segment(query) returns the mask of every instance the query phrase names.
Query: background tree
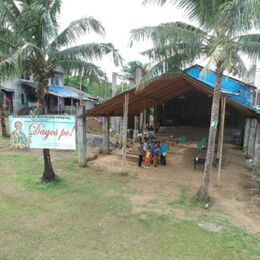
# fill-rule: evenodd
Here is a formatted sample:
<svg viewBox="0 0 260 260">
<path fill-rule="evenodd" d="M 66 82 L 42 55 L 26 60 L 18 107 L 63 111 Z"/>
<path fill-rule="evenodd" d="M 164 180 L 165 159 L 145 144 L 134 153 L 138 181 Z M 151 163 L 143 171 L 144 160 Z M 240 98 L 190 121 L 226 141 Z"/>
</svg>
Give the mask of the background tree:
<svg viewBox="0 0 260 260">
<path fill-rule="evenodd" d="M 103 80 L 92 80 L 86 79 L 84 78 L 80 79 L 80 76 L 71 76 L 65 75 L 64 80 L 64 84 L 70 86 L 80 89 L 80 82 L 81 84 L 82 90 L 88 93 L 93 96 L 98 98 L 103 101 L 111 97 L 112 91 L 112 85 L 107 79 Z"/>
<path fill-rule="evenodd" d="M 152 68 L 153 74 L 158 74 L 175 70 L 177 68 L 182 68 L 193 63 L 196 59 L 201 58 L 207 59 L 207 63 L 205 70 L 213 67 L 216 73 L 216 79 L 212 103 L 208 144 L 205 167 L 201 185 L 197 195 L 200 200 L 208 201 L 208 190 L 214 155 L 216 134 L 219 116 L 219 104 L 221 93 L 221 81 L 224 71 L 241 75 L 247 71 L 240 55 L 245 54 L 252 58 L 260 57 L 260 33 L 248 34 L 248 31 L 259 27 L 260 19 L 260 1 L 256 0 L 217 0 L 213 1 L 203 0 L 177 0 L 173 1 L 161 0 L 147 0 L 143 3 L 154 2 L 162 5 L 168 2 L 172 2 L 177 3 L 179 7 L 184 9 L 192 21 L 196 21 L 198 27 L 181 22 L 176 22 L 161 24 L 158 26 L 146 27 L 132 30 L 131 37 L 131 41 L 138 41 L 146 39 L 150 39 L 154 47 L 142 53 L 157 63 Z"/>
<path fill-rule="evenodd" d="M 21 0 L 17 1 L 13 0 L 0 0 L 0 27 L 2 31 L 0 45 L 0 50 L 2 50 L 0 58 L 0 72 L 3 77 L 18 76 L 25 68 L 33 75 L 34 79 L 38 84 L 37 91 L 37 108 L 39 113 L 43 114 L 45 110 L 45 95 L 48 84 L 48 79 L 54 76 L 57 69 L 61 70 L 69 74 L 81 75 L 87 78 L 91 77 L 104 78 L 105 76 L 102 70 L 92 62 L 95 59 L 100 59 L 105 55 L 112 54 L 115 63 L 118 64 L 121 58 L 111 43 L 87 43 L 82 45 L 72 46 L 80 36 L 91 31 L 103 36 L 105 31 L 100 22 L 91 17 L 85 17 L 73 22 L 60 33 L 57 18 L 60 12 L 61 0 Z M 42 179 L 47 182 L 54 180 L 55 176 L 51 162 L 49 149 L 43 149 L 44 163 L 44 170 Z M 8 46 L 8 52 L 4 51 L 1 46 Z"/>
<path fill-rule="evenodd" d="M 142 77 L 147 73 L 149 64 L 143 64 L 142 62 L 138 61 L 129 61 L 126 66 L 123 66 L 123 73 L 122 78 L 128 80 L 130 83 L 135 84 L 136 84 L 136 70 L 139 68 L 141 68 L 142 72 Z"/>
</svg>

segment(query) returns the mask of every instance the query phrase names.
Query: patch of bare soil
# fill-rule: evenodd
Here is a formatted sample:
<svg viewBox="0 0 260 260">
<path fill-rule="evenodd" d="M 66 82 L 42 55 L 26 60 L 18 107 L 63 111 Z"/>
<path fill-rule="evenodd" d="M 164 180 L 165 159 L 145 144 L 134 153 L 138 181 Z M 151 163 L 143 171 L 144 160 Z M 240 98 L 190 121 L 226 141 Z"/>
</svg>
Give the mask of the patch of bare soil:
<svg viewBox="0 0 260 260">
<path fill-rule="evenodd" d="M 119 150 L 115 151 L 112 155 L 100 156 L 97 160 L 90 162 L 90 166 L 116 173 L 127 172 L 129 176 L 130 185 L 136 190 L 135 194 L 129 195 L 133 206 L 133 210 L 137 213 L 147 212 L 151 211 L 163 214 L 171 214 L 180 217 L 199 217 L 205 214 L 211 214 L 211 210 L 199 209 L 192 213 L 184 211 L 177 207 L 171 207 L 179 198 L 181 190 L 186 187 L 188 193 L 195 195 L 200 185 L 203 172 L 201 168 L 193 170 L 193 159 L 196 153 L 196 149 L 194 144 L 189 144 L 182 146 L 174 146 L 170 148 L 166 166 L 151 167 L 148 169 L 141 168 L 137 166 L 137 157 L 129 156 L 126 168 L 122 169 L 122 162 Z M 224 148 L 224 162 L 223 169 L 221 173 L 221 186 L 217 188 L 217 168 L 213 169 L 210 186 L 210 191 L 211 205 L 221 209 L 221 214 L 228 217 L 230 221 L 240 226 L 245 228 L 252 233 L 260 233 L 260 200 L 259 196 L 255 194 L 256 185 L 249 175 L 248 170 L 244 163 L 245 160 L 241 151 L 235 146 L 226 144 Z"/>
</svg>

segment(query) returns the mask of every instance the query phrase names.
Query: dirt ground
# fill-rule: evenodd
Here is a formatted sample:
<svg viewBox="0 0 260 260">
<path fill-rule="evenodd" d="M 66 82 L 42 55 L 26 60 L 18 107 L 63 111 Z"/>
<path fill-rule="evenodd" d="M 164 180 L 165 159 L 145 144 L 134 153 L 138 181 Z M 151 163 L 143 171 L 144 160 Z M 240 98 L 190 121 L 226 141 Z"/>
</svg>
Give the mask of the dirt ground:
<svg viewBox="0 0 260 260">
<path fill-rule="evenodd" d="M 136 193 L 130 197 L 135 211 L 140 213 L 150 211 L 158 212 L 165 214 L 173 214 L 169 209 L 167 205 L 178 198 L 181 189 L 187 189 L 191 194 L 195 194 L 200 185 L 202 174 L 202 169 L 193 170 L 193 158 L 196 153 L 195 143 L 182 146 L 176 146 L 170 147 L 166 166 L 151 167 L 148 169 L 137 167 L 137 156 L 130 156 L 127 161 L 126 169 L 122 169 L 122 162 L 119 150 L 112 153 L 114 154 L 101 156 L 96 160 L 90 163 L 90 166 L 114 172 L 127 172 L 130 177 L 130 184 Z M 235 224 L 246 229 L 251 233 L 260 233 L 260 197 L 256 193 L 256 185 L 250 175 L 241 150 L 236 146 L 229 144 L 225 144 L 224 149 L 224 158 L 223 169 L 221 175 L 221 186 L 217 188 L 217 171 L 214 167 L 210 185 L 210 208 L 217 208 L 220 214 L 226 217 Z M 175 210 L 174 214 L 178 214 L 178 217 L 185 217 L 189 213 Z M 155 201 L 159 203 L 159 207 L 152 206 Z M 205 214 L 205 210 L 201 210 L 201 214 Z"/>
</svg>

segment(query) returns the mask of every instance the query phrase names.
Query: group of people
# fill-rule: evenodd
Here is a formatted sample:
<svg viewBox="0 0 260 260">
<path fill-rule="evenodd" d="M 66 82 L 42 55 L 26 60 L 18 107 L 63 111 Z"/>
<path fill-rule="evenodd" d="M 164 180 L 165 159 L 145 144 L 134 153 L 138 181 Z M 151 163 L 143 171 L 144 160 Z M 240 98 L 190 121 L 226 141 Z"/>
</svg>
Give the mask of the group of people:
<svg viewBox="0 0 260 260">
<path fill-rule="evenodd" d="M 139 157 L 138 162 L 138 166 L 142 168 L 142 164 L 144 161 L 144 168 L 148 168 L 152 165 L 157 168 L 160 160 L 160 164 L 165 166 L 166 164 L 166 155 L 168 151 L 168 148 L 165 142 L 163 140 L 162 143 L 153 139 L 154 138 L 149 138 L 145 137 L 143 142 L 141 139 L 138 148 L 138 155 Z"/>
</svg>

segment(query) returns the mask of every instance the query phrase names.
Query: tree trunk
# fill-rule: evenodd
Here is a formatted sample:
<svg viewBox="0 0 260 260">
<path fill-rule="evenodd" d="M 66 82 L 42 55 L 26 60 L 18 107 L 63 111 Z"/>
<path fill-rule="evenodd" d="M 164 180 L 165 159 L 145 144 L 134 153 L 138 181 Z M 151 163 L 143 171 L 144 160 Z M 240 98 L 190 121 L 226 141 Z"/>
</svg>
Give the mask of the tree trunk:
<svg viewBox="0 0 260 260">
<path fill-rule="evenodd" d="M 43 149 L 44 165 L 44 170 L 42 178 L 42 180 L 46 182 L 50 182 L 54 180 L 55 178 L 55 174 L 53 170 L 49 149 Z M 38 95 L 37 106 L 40 114 L 45 114 L 45 108 L 46 104 L 45 99 L 45 91 L 47 88 L 48 80 L 39 80 L 38 82 L 37 97 Z"/>
<path fill-rule="evenodd" d="M 212 173 L 212 167 L 214 158 L 215 146 L 217 128 L 218 124 L 219 114 L 219 107 L 221 92 L 221 79 L 223 75 L 223 70 L 221 67 L 221 63 L 219 63 L 218 65 L 217 63 L 216 74 L 216 84 L 214 90 L 212 103 L 211 114 L 211 121 L 209 131 L 208 145 L 207 150 L 206 159 L 203 176 L 202 177 L 202 182 L 200 187 L 197 193 L 197 196 L 199 200 L 207 202 L 209 197 L 208 193 L 211 171 Z"/>
<path fill-rule="evenodd" d="M 44 170 L 42 178 L 42 180 L 46 182 L 50 182 L 54 180 L 55 178 L 55 174 L 53 170 L 52 165 L 50 154 L 50 153 L 49 149 L 43 149 L 44 165 Z"/>
<path fill-rule="evenodd" d="M 1 125 L 2 138 L 3 137 L 8 137 L 6 125 L 5 120 L 5 114 L 3 106 L 1 104 L 0 109 Z"/>
</svg>

